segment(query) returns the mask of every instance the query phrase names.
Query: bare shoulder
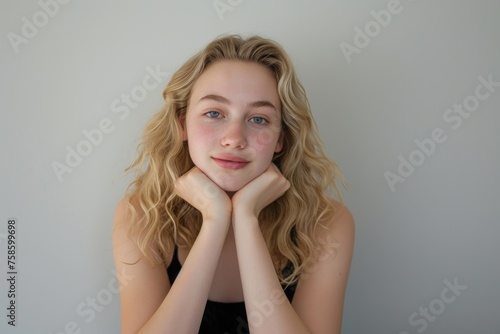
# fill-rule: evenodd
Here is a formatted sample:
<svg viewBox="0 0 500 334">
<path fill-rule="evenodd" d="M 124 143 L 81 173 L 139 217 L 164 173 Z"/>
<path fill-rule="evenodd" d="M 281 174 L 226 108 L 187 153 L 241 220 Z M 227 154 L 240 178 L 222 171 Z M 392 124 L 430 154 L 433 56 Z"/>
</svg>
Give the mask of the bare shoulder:
<svg viewBox="0 0 500 334">
<path fill-rule="evenodd" d="M 353 251 L 355 230 L 353 216 L 346 206 L 338 202 L 332 202 L 336 210 L 334 214 L 321 220 L 316 229 L 316 239 L 320 247 L 319 254 L 301 275 L 292 305 L 311 332 L 318 333 L 340 333 L 342 319 L 344 299 Z"/>
<path fill-rule="evenodd" d="M 122 230 L 128 230 L 133 223 L 132 219 L 133 219 L 131 208 L 132 206 L 136 211 L 137 215 L 136 220 L 142 218 L 143 214 L 142 210 L 140 208 L 139 204 L 128 197 L 122 197 L 118 202 L 115 208 L 114 215 L 114 230 L 118 229 Z"/>
<path fill-rule="evenodd" d="M 123 197 L 116 205 L 114 215 L 113 240 L 113 248 L 116 253 L 122 247 L 128 248 L 126 252 L 121 252 L 125 259 L 131 262 L 137 262 L 142 256 L 136 243 L 136 240 L 139 239 L 140 235 L 131 235 L 131 231 L 133 224 L 137 224 L 145 215 L 138 202 L 127 197 Z M 170 258 L 173 254 L 166 254 L 166 258 Z M 135 216 L 132 212 L 132 207 L 135 211 Z M 147 231 L 137 232 L 138 233 L 144 233 Z M 155 247 L 154 245 L 150 245 L 150 247 Z"/>
<path fill-rule="evenodd" d="M 354 242 L 355 228 L 354 218 L 351 212 L 344 204 L 332 199 L 332 203 L 335 208 L 335 212 L 333 216 L 323 219 L 318 226 L 316 232 L 316 237 L 320 240 L 326 237 L 330 239 L 335 239 L 345 246 L 352 247 Z"/>
<path fill-rule="evenodd" d="M 170 284 L 165 267 L 164 265 L 153 266 L 150 262 L 146 260 L 139 248 L 135 240 L 136 238 L 130 235 L 130 228 L 142 215 L 141 211 L 137 211 L 137 216 L 133 216 L 129 208 L 129 199 L 123 198 L 116 205 L 114 218 L 113 241 L 113 252 L 115 265 L 120 287 L 121 321 L 122 329 L 122 333 L 136 333 L 151 317 L 156 311 L 167 294 L 170 288 Z M 136 211 L 139 206 L 135 206 Z"/>
<path fill-rule="evenodd" d="M 124 262 L 133 263 L 138 261 L 140 257 L 140 253 L 137 246 L 130 237 L 130 228 L 134 222 L 132 213 L 129 206 L 130 201 L 128 198 L 124 197 L 117 203 L 114 214 L 113 239 L 113 249 L 116 257 L 117 257 Z M 140 220 L 140 212 L 137 212 L 137 216 Z M 135 206 L 136 211 L 139 206 Z"/>
<path fill-rule="evenodd" d="M 354 248 L 355 232 L 355 225 L 353 216 L 349 209 L 342 203 L 332 200 L 332 203 L 335 208 L 334 214 L 320 221 L 316 229 L 316 238 L 320 250 L 316 261 L 318 265 L 332 270 L 329 274 L 341 275 L 346 279 L 349 272 Z"/>
<path fill-rule="evenodd" d="M 139 263 L 143 257 L 139 248 L 131 235 L 131 226 L 142 216 L 138 210 L 135 220 L 129 206 L 130 201 L 127 197 L 123 198 L 117 203 L 114 214 L 114 222 L 112 239 L 113 241 L 113 252 L 117 269 L 125 265 L 125 268 L 132 264 Z M 137 206 L 135 208 L 137 211 Z"/>
</svg>

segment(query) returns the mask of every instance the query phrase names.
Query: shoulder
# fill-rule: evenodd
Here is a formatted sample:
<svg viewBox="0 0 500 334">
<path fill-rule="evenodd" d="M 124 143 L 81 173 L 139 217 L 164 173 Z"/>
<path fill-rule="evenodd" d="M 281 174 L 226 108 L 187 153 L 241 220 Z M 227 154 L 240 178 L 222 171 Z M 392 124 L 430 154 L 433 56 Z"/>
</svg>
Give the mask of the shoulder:
<svg viewBox="0 0 500 334">
<path fill-rule="evenodd" d="M 130 226 L 131 222 L 132 216 L 131 208 L 133 207 L 135 211 L 139 214 L 140 207 L 137 201 L 133 201 L 131 198 L 126 196 L 126 197 L 121 198 L 118 202 L 115 207 L 114 216 L 114 224 L 115 228 L 123 226 L 123 225 Z"/>
<path fill-rule="evenodd" d="M 334 240 L 348 248 L 352 248 L 354 242 L 355 230 L 355 225 L 354 218 L 351 212 L 344 204 L 334 200 L 332 200 L 332 205 L 334 208 L 334 212 L 320 221 L 316 230 L 316 237 L 321 244 L 321 239 L 327 238 L 327 241 Z"/>
<path fill-rule="evenodd" d="M 125 239 L 129 239 L 129 233 L 133 225 L 139 221 L 144 215 L 137 201 L 133 201 L 128 197 L 123 197 L 117 202 L 114 212 L 114 217 L 113 238 Z"/>
<path fill-rule="evenodd" d="M 113 241 L 113 248 L 116 258 L 117 254 L 123 262 L 133 263 L 138 261 L 141 256 L 139 249 L 131 236 L 131 229 L 134 223 L 141 217 L 138 211 L 135 219 L 131 209 L 131 202 L 129 198 L 125 197 L 118 201 L 114 211 Z M 137 209 L 137 204 L 133 209 Z"/>
<path fill-rule="evenodd" d="M 135 228 L 138 223 L 145 215 L 138 201 L 127 196 L 120 199 L 116 205 L 114 213 L 114 222 L 112 238 L 113 240 L 113 249 L 116 254 L 120 254 L 126 262 L 134 263 L 145 257 L 138 245 L 144 234 L 149 232 L 147 230 Z M 149 245 L 149 249 L 155 249 L 160 247 L 153 245 Z M 166 254 L 166 258 L 169 260 L 173 254 Z M 168 265 L 170 260 L 165 264 Z"/>
<path fill-rule="evenodd" d="M 132 228 L 138 219 L 132 215 L 129 204 L 136 205 L 131 203 L 129 199 L 123 198 L 117 204 L 115 210 L 113 236 L 113 251 L 115 267 L 120 291 L 121 326 L 128 333 L 136 333 L 152 316 L 158 309 L 170 289 L 170 284 L 165 266 L 153 266 L 150 262 L 146 260 L 137 243 L 138 238 L 129 232 L 136 232 Z M 137 217 L 141 217 L 142 211 L 137 211 Z M 134 209 L 138 209 L 141 206 L 135 206 Z"/>
<path fill-rule="evenodd" d="M 292 304 L 297 313 L 312 332 L 325 333 L 340 333 L 342 319 L 344 299 L 351 263 L 354 241 L 354 218 L 346 206 L 336 201 L 331 201 L 335 209 L 333 213 L 327 217 L 323 217 L 317 225 L 315 233 L 318 249 L 316 256 L 305 268 L 301 274 L 295 295 Z"/>
</svg>

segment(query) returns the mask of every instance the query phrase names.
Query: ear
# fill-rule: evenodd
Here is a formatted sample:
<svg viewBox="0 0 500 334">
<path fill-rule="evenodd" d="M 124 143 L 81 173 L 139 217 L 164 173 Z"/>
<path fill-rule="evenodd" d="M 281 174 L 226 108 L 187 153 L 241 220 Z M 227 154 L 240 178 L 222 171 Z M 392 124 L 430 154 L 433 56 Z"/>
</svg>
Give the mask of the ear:
<svg viewBox="0 0 500 334">
<path fill-rule="evenodd" d="M 281 132 L 274 151 L 276 153 L 282 152 L 281 151 L 284 145 L 284 134 L 282 130 Z"/>
<path fill-rule="evenodd" d="M 179 124 L 181 129 L 182 139 L 184 141 L 188 140 L 187 139 L 186 122 L 185 117 L 186 117 L 185 113 L 184 113 L 177 116 L 178 118 Z"/>
</svg>

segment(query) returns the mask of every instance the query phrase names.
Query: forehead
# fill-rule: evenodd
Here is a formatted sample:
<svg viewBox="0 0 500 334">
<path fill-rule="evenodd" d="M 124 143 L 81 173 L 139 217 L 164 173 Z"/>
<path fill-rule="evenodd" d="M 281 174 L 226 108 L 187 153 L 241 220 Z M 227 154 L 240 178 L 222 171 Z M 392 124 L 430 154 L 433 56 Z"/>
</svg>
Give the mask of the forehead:
<svg viewBox="0 0 500 334">
<path fill-rule="evenodd" d="M 223 96 L 232 101 L 239 102 L 251 102 L 255 100 L 269 100 L 278 107 L 280 106 L 280 101 L 277 88 L 277 81 L 272 71 L 264 65 L 254 62 L 225 60 L 216 61 L 208 65 L 194 84 L 191 97 L 194 103 L 204 96 L 210 94 L 219 95 Z"/>
</svg>

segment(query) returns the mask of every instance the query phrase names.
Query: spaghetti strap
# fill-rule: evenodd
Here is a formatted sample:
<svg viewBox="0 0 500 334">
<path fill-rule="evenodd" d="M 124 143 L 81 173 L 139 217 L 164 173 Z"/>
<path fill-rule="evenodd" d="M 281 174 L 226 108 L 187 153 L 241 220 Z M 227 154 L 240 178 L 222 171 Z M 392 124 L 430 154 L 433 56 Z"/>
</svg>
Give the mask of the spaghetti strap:
<svg viewBox="0 0 500 334">
<path fill-rule="evenodd" d="M 248 322 L 244 302 L 240 302 L 226 303 L 207 300 L 202 321 L 200 327 L 199 334 L 212 333 L 228 333 L 229 330 L 238 329 L 239 334 L 242 330 L 245 332 L 249 332 Z M 167 269 L 168 276 L 170 280 L 170 284 L 173 284 L 182 267 L 178 257 L 178 248 L 176 244 L 173 254 L 171 262 Z M 288 287 L 282 286 L 286 296 L 291 303 L 298 283 L 296 283 Z M 285 277 L 293 271 L 293 266 L 290 262 L 284 270 Z"/>
<path fill-rule="evenodd" d="M 173 256 L 170 264 L 167 269 L 167 273 L 171 284 L 173 283 L 181 269 L 181 265 L 178 258 L 178 248 L 175 244 L 174 249 Z"/>
</svg>

